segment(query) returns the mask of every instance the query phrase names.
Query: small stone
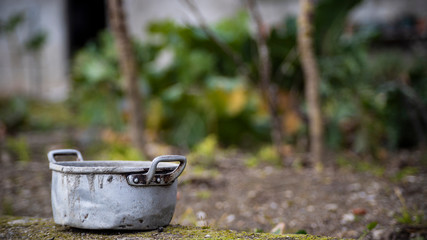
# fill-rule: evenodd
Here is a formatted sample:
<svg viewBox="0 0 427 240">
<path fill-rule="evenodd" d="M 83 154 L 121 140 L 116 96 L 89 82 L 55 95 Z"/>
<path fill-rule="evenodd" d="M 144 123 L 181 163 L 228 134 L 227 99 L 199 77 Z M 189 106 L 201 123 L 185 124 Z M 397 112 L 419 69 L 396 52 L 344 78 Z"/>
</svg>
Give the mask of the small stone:
<svg viewBox="0 0 427 240">
<path fill-rule="evenodd" d="M 283 234 L 286 228 L 286 227 L 285 223 L 281 222 L 277 224 L 271 231 L 271 233 L 278 234 Z"/>
<path fill-rule="evenodd" d="M 196 226 L 201 227 L 207 227 L 208 226 L 208 222 L 205 220 L 199 220 L 196 222 Z"/>
<path fill-rule="evenodd" d="M 278 204 L 275 202 L 271 202 L 270 204 L 270 208 L 274 210 L 278 208 Z"/>
<path fill-rule="evenodd" d="M 347 187 L 348 191 L 355 192 L 355 191 L 359 191 L 361 188 L 361 184 L 359 183 L 354 183 L 352 184 Z"/>
<path fill-rule="evenodd" d="M 205 238 L 211 238 L 211 235 L 207 234 L 206 236 L 205 234 Z"/>
<path fill-rule="evenodd" d="M 164 228 L 163 227 L 159 227 L 158 230 L 158 232 L 163 232 L 164 230 Z"/>
<path fill-rule="evenodd" d="M 19 220 L 14 220 L 7 223 L 10 225 L 19 225 L 29 223 L 30 221 L 26 219 L 17 219 Z"/>
<path fill-rule="evenodd" d="M 202 220 L 206 219 L 207 215 L 204 211 L 198 211 L 196 215 L 198 216 L 196 217 L 200 220 Z"/>
<path fill-rule="evenodd" d="M 384 229 L 379 229 L 377 230 L 373 230 L 372 233 L 372 237 L 374 240 L 378 240 L 383 239 L 384 235 L 384 231 L 385 233 Z"/>
<path fill-rule="evenodd" d="M 232 215 L 228 215 L 226 219 L 227 223 L 230 223 L 234 221 L 235 219 L 235 215 L 231 214 Z"/>
<path fill-rule="evenodd" d="M 348 214 L 344 214 L 341 220 L 341 224 L 345 224 L 351 222 L 353 222 L 355 220 L 355 216 L 351 213 L 346 213 Z"/>
<path fill-rule="evenodd" d="M 325 209 L 332 212 L 336 211 L 338 209 L 338 205 L 333 203 L 330 203 L 325 205 Z"/>
</svg>

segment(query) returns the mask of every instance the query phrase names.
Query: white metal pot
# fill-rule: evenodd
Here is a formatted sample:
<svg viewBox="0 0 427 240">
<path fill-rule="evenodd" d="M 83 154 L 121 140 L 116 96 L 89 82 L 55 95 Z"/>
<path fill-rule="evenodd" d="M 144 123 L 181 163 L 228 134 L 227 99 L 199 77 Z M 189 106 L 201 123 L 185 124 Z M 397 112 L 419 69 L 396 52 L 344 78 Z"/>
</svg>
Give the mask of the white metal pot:
<svg viewBox="0 0 427 240">
<path fill-rule="evenodd" d="M 184 170 L 186 163 L 186 157 L 178 155 L 167 155 L 156 157 L 152 162 L 146 161 L 84 161 L 80 152 L 72 149 L 53 150 L 48 153 L 49 166 L 52 171 L 51 197 L 53 216 L 55 223 L 83 229 L 117 229 L 150 230 L 168 225 L 172 219 L 176 203 L 177 185 L 176 179 Z M 71 155 L 77 157 L 76 161 L 56 161 L 55 156 L 59 155 Z M 168 162 L 180 162 L 178 164 Z"/>
</svg>

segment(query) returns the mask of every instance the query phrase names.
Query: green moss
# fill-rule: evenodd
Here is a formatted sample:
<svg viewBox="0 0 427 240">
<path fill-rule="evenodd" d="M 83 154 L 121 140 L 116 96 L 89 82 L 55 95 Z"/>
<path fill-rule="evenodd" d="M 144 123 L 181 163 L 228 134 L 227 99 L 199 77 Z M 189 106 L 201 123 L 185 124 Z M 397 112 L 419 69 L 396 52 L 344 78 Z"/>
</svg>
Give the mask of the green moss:
<svg viewBox="0 0 427 240">
<path fill-rule="evenodd" d="M 13 207 L 13 203 L 9 197 L 4 197 L 2 200 L 2 209 L 1 209 L 3 214 L 9 215 L 13 215 L 14 213 Z"/>
<path fill-rule="evenodd" d="M 288 235 L 281 235 L 265 233 L 257 233 L 243 232 L 228 230 L 219 230 L 208 228 L 190 227 L 186 226 L 174 225 L 166 227 L 163 232 L 155 231 L 127 231 L 83 230 L 67 227 L 60 226 L 55 224 L 52 219 L 46 219 L 22 217 L 0 216 L 0 239 L 9 239 L 79 239 L 139 239 L 145 238 L 152 239 L 208 239 L 275 239 L 298 240 L 331 240 L 335 238 L 307 235 L 294 234 Z"/>
</svg>

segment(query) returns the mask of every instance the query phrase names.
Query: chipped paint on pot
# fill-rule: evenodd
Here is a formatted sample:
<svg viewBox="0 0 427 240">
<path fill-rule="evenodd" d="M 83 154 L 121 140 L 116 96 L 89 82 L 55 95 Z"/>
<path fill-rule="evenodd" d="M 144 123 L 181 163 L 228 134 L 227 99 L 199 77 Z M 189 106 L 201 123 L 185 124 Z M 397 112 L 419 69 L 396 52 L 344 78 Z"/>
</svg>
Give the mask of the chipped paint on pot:
<svg viewBox="0 0 427 240">
<path fill-rule="evenodd" d="M 176 203 L 177 183 L 176 179 L 185 168 L 186 160 L 184 156 L 170 155 L 157 157 L 153 162 L 139 161 L 83 161 L 80 153 L 75 150 L 55 150 L 48 153 L 52 175 L 51 197 L 54 223 L 85 229 L 120 229 L 143 230 L 155 229 L 168 225 L 172 218 Z M 55 161 L 55 155 L 77 155 L 77 161 L 59 162 Z M 133 183 L 135 176 L 144 181 Z M 181 164 L 165 163 L 178 160 Z"/>
</svg>

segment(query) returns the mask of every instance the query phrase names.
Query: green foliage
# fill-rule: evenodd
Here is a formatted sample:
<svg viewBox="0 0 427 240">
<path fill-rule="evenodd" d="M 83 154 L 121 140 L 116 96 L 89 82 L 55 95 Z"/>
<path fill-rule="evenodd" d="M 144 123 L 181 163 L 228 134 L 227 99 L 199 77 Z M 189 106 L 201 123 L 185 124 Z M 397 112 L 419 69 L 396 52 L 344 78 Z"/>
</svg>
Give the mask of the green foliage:
<svg viewBox="0 0 427 240">
<path fill-rule="evenodd" d="M 403 180 L 408 176 L 417 174 L 419 171 L 419 169 L 415 167 L 406 167 L 404 168 L 399 170 L 391 179 L 397 182 L 401 182 Z"/>
<path fill-rule="evenodd" d="M 135 48 L 140 71 L 141 87 L 145 96 L 145 105 L 148 130 L 160 135 L 164 139 L 173 144 L 184 148 L 193 147 L 211 133 L 217 135 L 222 143 L 226 145 L 243 143 L 249 144 L 260 137 L 269 136 L 259 128 L 264 128 L 268 121 L 261 121 L 257 115 L 260 103 L 257 91 L 249 86 L 241 77 L 235 76 L 236 70 L 232 67 L 233 63 L 224 54 L 200 29 L 184 27 L 171 22 L 161 22 L 150 25 L 148 29 L 150 34 L 158 40 L 152 43 L 135 43 Z M 123 130 L 127 120 L 123 84 L 120 79 L 117 61 L 111 37 L 108 33 L 103 33 L 100 37 L 98 43 L 89 45 L 75 56 L 73 67 L 73 92 L 70 101 L 76 110 L 81 121 L 99 126 L 110 126 L 117 130 Z M 219 24 L 215 31 L 231 44 L 239 45 L 245 31 L 248 38 L 250 34 L 242 28 L 243 24 L 233 23 L 234 27 L 227 24 Z M 247 21 L 242 13 L 239 21 Z M 234 32 L 240 32 L 238 37 L 234 37 Z"/>
<path fill-rule="evenodd" d="M 241 12 L 234 17 L 210 26 L 217 37 L 239 55 L 249 70 L 249 76 L 242 76 L 234 62 L 201 28 L 181 25 L 170 21 L 154 22 L 147 27 L 148 39 L 145 43 L 133 42 L 139 73 L 139 86 L 144 95 L 143 107 L 145 111 L 147 131 L 162 140 L 185 149 L 193 148 L 210 136 L 215 136 L 221 146 L 258 147 L 268 143 L 270 126 L 267 108 L 258 88 L 258 61 L 255 41 L 249 30 L 249 18 L 247 12 Z M 371 51 L 370 44 L 379 34 L 369 28 L 356 28 L 350 33 L 344 31 L 348 14 L 360 1 L 321 0 L 317 5 L 314 17 L 315 44 L 322 79 L 321 86 L 322 105 L 326 128 L 325 141 L 332 150 L 346 149 L 380 158 L 380 152 L 419 144 L 427 131 L 427 124 L 424 119 L 427 102 L 427 71 L 424 66 L 425 56 L 407 57 L 404 53 L 387 51 Z M 112 38 L 108 32 L 103 32 L 97 41 L 89 44 L 75 56 L 72 70 L 73 90 L 69 101 L 79 122 L 124 131 L 128 120 L 127 106 L 124 97 L 125 93 Z M 295 18 L 287 18 L 281 26 L 272 28 L 267 42 L 271 53 L 273 82 L 279 86 L 281 95 L 292 95 L 291 104 L 283 100 L 279 103 L 280 115 L 292 112 L 302 126 L 293 131 L 287 131 L 287 143 L 303 142 L 306 137 L 304 84 L 300 63 L 296 56 L 297 47 L 296 38 L 297 28 Z M 247 161 L 249 165 L 256 165 L 259 161 L 258 156 Z M 275 157 L 260 157 L 268 160 L 261 160 L 275 163 Z M 362 169 L 370 167 L 357 166 Z"/>
<path fill-rule="evenodd" d="M 282 162 L 276 150 L 273 146 L 269 145 L 268 145 L 261 147 L 255 155 L 248 158 L 245 162 L 245 164 L 249 167 L 255 167 L 262 163 L 266 163 L 272 165 L 278 166 L 282 166 Z"/>
<path fill-rule="evenodd" d="M 336 150 L 344 148 L 348 148 L 359 153 L 369 153 L 376 158 L 382 147 L 393 148 L 415 146 L 421 142 L 423 132 L 427 131 L 427 122 L 423 123 L 422 110 L 426 105 L 424 94 L 427 90 L 426 84 L 424 80 L 427 76 L 425 70 L 421 70 L 417 59 L 425 59 L 425 57 L 409 57 L 402 52 L 390 51 L 379 51 L 370 54 L 369 44 L 378 34 L 369 28 L 362 28 L 350 35 L 343 33 L 343 25 L 345 17 L 358 1 L 344 1 L 324 0 L 319 3 L 316 14 L 316 33 L 319 52 L 319 63 L 322 75 L 322 83 L 321 88 L 326 118 L 326 140 L 329 146 Z M 412 84 L 401 84 L 401 82 L 410 80 Z"/>
<path fill-rule="evenodd" d="M 9 17 L 9 18 L 5 20 L 3 24 L 0 24 L 0 33 L 4 32 L 7 34 L 9 34 L 13 32 L 24 22 L 25 18 L 25 14 L 22 12 L 18 12 L 13 14 Z"/>
<path fill-rule="evenodd" d="M 42 131 L 54 129 L 67 127 L 71 126 L 75 126 L 74 117 L 69 108 L 64 102 L 58 102 L 56 103 L 40 101 L 28 101 L 28 110 L 29 114 L 28 121 L 28 125 L 26 128 L 34 130 L 40 130 Z"/>
<path fill-rule="evenodd" d="M 138 150 L 134 148 L 130 144 L 126 142 L 114 141 L 115 142 L 109 141 L 111 142 L 102 143 L 102 150 L 97 155 L 102 159 L 123 160 L 135 160 L 142 161 L 146 160 L 144 158 Z"/>
<path fill-rule="evenodd" d="M 5 125 L 8 134 L 14 134 L 20 131 L 24 131 L 29 129 L 34 130 L 48 130 L 63 127 L 71 126 L 75 124 L 74 120 L 69 108 L 65 103 L 61 102 L 56 103 L 32 100 L 22 97 L 16 96 L 14 97 L 0 99 L 0 122 Z"/>
<path fill-rule="evenodd" d="M 336 161 L 337 163 L 340 167 L 349 169 L 361 172 L 367 172 L 379 177 L 385 176 L 384 175 L 385 171 L 385 167 L 376 163 L 370 162 L 365 160 L 357 159 L 351 159 L 341 156 L 339 156 Z"/>
<path fill-rule="evenodd" d="M 361 2 L 361 0 L 349 0 L 345 1 L 333 0 L 322 0 L 316 5 L 315 14 L 314 24 L 315 34 L 315 39 L 316 47 L 322 54 L 329 55 L 338 50 L 339 52 L 339 48 L 336 48 L 338 41 L 341 39 L 344 27 L 345 27 L 347 18 L 349 13 L 355 6 Z"/>
<path fill-rule="evenodd" d="M 367 230 L 371 231 L 372 230 L 376 227 L 378 223 L 374 221 L 374 222 L 369 223 L 367 226 Z"/>
<path fill-rule="evenodd" d="M 28 144 L 25 138 L 21 137 L 9 137 L 6 139 L 6 143 L 5 145 L 7 150 L 13 154 L 18 161 L 23 162 L 28 162 L 31 160 L 30 157 L 30 153 Z"/>
<path fill-rule="evenodd" d="M 424 215 L 422 211 L 417 211 L 412 209 L 402 208 L 400 213 L 395 216 L 395 218 L 398 223 L 410 225 L 419 225 L 425 223 L 426 220 Z"/>
<path fill-rule="evenodd" d="M 15 212 L 13 208 L 13 203 L 10 197 L 4 196 L 2 198 L 2 207 L 1 205 L 2 211 L 2 215 L 7 215 L 11 216 L 15 214 Z"/>
<path fill-rule="evenodd" d="M 8 132 L 12 133 L 22 129 L 28 122 L 29 116 L 28 107 L 28 103 L 25 98 L 19 97 L 13 97 L 11 98 L 0 98 L 0 122 L 5 125 Z"/>
<path fill-rule="evenodd" d="M 43 47 L 45 44 L 47 40 L 47 34 L 45 31 L 41 31 L 31 36 L 26 42 L 26 49 L 31 52 L 33 52 L 40 51 Z"/>
<path fill-rule="evenodd" d="M 366 230 L 363 233 L 358 239 L 359 240 L 365 239 L 366 236 L 377 226 L 378 222 L 374 221 L 375 222 L 371 222 L 366 226 Z"/>
<path fill-rule="evenodd" d="M 79 52 L 74 59 L 72 71 L 73 81 L 71 98 L 69 102 L 74 110 L 78 111 L 77 120 L 83 123 L 88 123 L 99 126 L 110 127 L 117 129 L 123 128 L 124 122 L 124 92 L 119 73 L 117 56 L 115 52 L 112 37 L 106 32 L 100 35 L 98 44 L 89 44 L 84 50 Z"/>
<path fill-rule="evenodd" d="M 398 187 L 394 189 L 396 195 L 398 198 L 401 204 L 400 212 L 395 215 L 395 217 L 396 221 L 402 224 L 412 225 L 416 225 L 425 224 L 427 220 L 425 216 L 424 215 L 423 211 L 419 211 L 415 208 L 408 207 L 401 191 Z"/>
<path fill-rule="evenodd" d="M 218 149 L 218 143 L 217 139 L 215 135 L 210 135 L 207 137 L 202 141 L 194 147 L 194 151 L 190 154 L 189 159 L 189 163 L 190 161 L 192 165 L 199 165 L 205 168 L 210 168 L 216 165 L 215 164 L 216 153 Z"/>
<path fill-rule="evenodd" d="M 3 33 L 5 34 L 10 36 L 10 35 L 15 33 L 19 27 L 23 25 L 26 20 L 26 17 L 24 12 L 17 12 L 8 17 L 4 22 L 0 20 L 0 37 Z M 33 52 L 40 51 L 43 47 L 45 44 L 47 40 L 47 32 L 43 30 L 41 30 L 37 32 L 29 36 L 30 37 L 24 41 L 25 49 L 29 52 Z M 11 39 L 9 40 L 16 41 L 16 39 L 15 39 Z"/>
<path fill-rule="evenodd" d="M 212 194 L 213 193 L 209 190 L 201 190 L 196 193 L 197 198 L 199 198 L 201 200 L 205 200 L 210 198 Z"/>
</svg>

